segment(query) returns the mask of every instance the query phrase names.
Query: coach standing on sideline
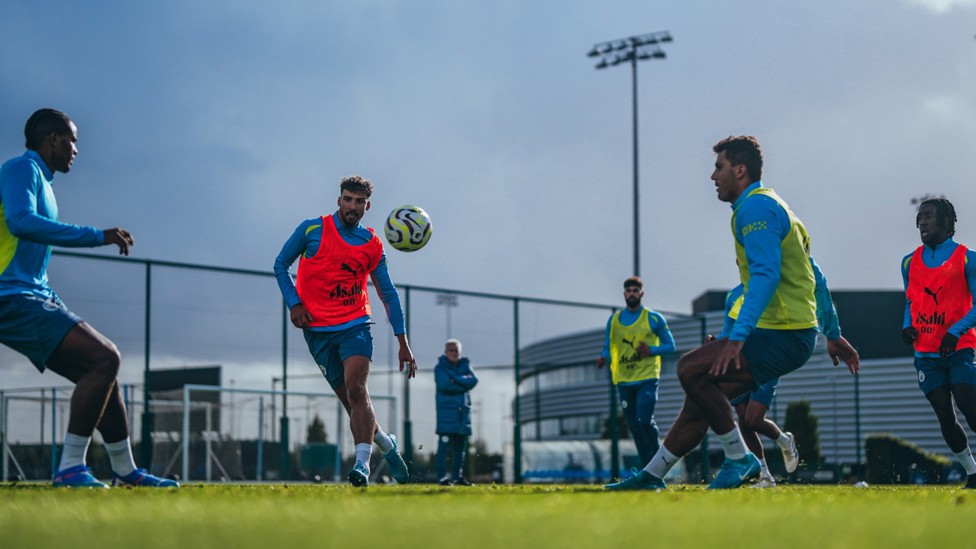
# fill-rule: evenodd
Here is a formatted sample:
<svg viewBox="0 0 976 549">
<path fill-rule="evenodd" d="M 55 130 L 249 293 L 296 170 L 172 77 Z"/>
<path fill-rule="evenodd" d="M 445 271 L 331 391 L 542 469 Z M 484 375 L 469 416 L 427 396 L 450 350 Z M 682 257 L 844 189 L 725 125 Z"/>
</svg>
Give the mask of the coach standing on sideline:
<svg viewBox="0 0 976 549">
<path fill-rule="evenodd" d="M 47 368 L 75 383 L 70 406 L 70 416 L 59 467 L 53 482 L 54 486 L 103 488 L 109 487 L 95 478 L 86 464 L 86 455 L 93 431 L 97 428 L 102 435 L 113 469 L 113 485 L 176 487 L 177 482 L 156 477 L 135 466 L 130 445 L 127 416 L 117 382 L 121 359 L 118 349 L 112 342 L 70 311 L 48 285 L 46 270 L 53 245 L 69 247 L 96 247 L 104 245 L 117 245 L 121 255 L 127 255 L 134 239 L 121 228 L 99 229 L 60 223 L 52 185 L 55 172 L 68 173 L 77 154 L 77 127 L 67 115 L 54 109 L 39 109 L 29 118 L 25 127 L 26 151 L 22 156 L 9 160 L 0 169 L 0 269 L 0 342 L 28 357 L 41 373 Z"/>
</svg>

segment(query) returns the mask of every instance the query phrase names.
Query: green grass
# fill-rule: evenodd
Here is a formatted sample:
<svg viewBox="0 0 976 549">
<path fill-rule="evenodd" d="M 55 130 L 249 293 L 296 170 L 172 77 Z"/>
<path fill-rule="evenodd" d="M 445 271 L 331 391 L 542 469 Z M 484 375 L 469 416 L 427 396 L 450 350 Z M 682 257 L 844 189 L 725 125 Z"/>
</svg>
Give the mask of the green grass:
<svg viewBox="0 0 976 549">
<path fill-rule="evenodd" d="M 118 489 L 100 491 L 53 489 L 46 485 L 0 484 L 0 543 L 4 548 L 37 547 L 109 548 L 210 547 L 282 549 L 286 547 L 487 547 L 509 549 L 516 547 L 775 547 L 787 549 L 810 547 L 966 547 L 976 539 L 976 494 L 953 487 L 898 487 L 802 486 L 708 492 L 698 486 L 676 486 L 664 492 L 607 492 L 596 486 L 485 486 L 454 488 L 426 485 L 353 487 L 324 485 L 188 485 L 178 490 Z"/>
</svg>

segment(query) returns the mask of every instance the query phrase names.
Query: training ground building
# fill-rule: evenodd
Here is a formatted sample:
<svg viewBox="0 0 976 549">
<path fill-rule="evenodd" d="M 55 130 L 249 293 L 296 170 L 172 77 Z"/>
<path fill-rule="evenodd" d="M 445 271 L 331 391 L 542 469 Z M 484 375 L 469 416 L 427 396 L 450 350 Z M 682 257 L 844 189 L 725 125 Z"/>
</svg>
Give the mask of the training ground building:
<svg viewBox="0 0 976 549">
<path fill-rule="evenodd" d="M 865 464 L 864 439 L 870 434 L 885 433 L 900 437 L 926 451 L 954 459 L 942 437 L 934 412 L 918 387 L 912 349 L 900 340 L 905 300 L 902 291 L 832 291 L 843 334 L 860 352 L 861 374 L 852 376 L 842 361 L 836 368 L 827 353 L 825 338 L 820 335 L 813 355 L 805 366 L 782 379 L 768 416 L 782 427 L 788 404 L 802 399 L 810 404 L 811 414 L 819 418 L 819 439 L 824 463 L 835 465 L 836 476 Z M 605 438 L 611 408 L 609 368 L 598 370 L 595 365 L 604 341 L 604 325 L 598 329 L 552 338 L 520 349 L 519 412 L 522 440 L 523 479 L 530 482 L 603 480 L 609 468 L 610 441 Z M 684 397 L 675 370 L 678 357 L 699 345 L 706 334 L 719 334 L 723 323 L 725 291 L 707 291 L 693 301 L 693 315 L 665 315 L 677 346 L 675 354 L 664 356 L 655 417 L 663 439 L 678 413 Z M 633 442 L 620 440 L 621 465 L 625 468 L 638 464 Z M 779 454 L 773 442 L 761 437 L 769 455 Z M 712 451 L 719 452 L 718 442 L 710 435 Z M 973 441 L 973 436 L 960 414 L 960 421 Z"/>
</svg>

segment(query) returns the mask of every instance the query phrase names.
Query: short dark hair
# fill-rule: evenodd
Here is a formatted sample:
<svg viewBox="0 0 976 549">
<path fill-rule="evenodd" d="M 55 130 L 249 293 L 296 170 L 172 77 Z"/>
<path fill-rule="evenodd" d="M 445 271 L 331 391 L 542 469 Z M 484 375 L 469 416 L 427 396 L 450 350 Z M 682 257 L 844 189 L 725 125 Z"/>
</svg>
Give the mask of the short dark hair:
<svg viewBox="0 0 976 549">
<path fill-rule="evenodd" d="M 718 154 L 724 151 L 731 165 L 744 165 L 752 182 L 761 180 L 763 163 L 761 148 L 756 138 L 752 136 L 730 136 L 713 145 L 713 151 Z"/>
<path fill-rule="evenodd" d="M 71 119 L 64 113 L 55 109 L 47 108 L 42 108 L 33 113 L 26 123 L 24 131 L 26 148 L 30 150 L 36 150 L 42 145 L 44 140 L 52 133 L 59 135 L 71 134 Z"/>
<path fill-rule="evenodd" d="M 373 189 L 372 183 L 367 179 L 357 175 L 342 178 L 340 185 L 340 191 L 348 191 L 357 194 L 363 194 L 368 198 L 371 196 Z"/>
<path fill-rule="evenodd" d="M 643 290 L 643 283 L 642 279 L 638 276 L 631 276 L 626 279 L 623 284 L 624 289 L 630 287 L 635 286 Z"/>
<path fill-rule="evenodd" d="M 923 200 L 919 205 L 919 210 L 922 206 L 929 205 L 933 205 L 936 210 L 936 218 L 937 222 L 945 227 L 948 236 L 952 237 L 955 233 L 955 224 L 957 217 L 953 204 L 946 197 L 936 197 Z M 916 227 L 919 225 L 916 222 Z"/>
</svg>

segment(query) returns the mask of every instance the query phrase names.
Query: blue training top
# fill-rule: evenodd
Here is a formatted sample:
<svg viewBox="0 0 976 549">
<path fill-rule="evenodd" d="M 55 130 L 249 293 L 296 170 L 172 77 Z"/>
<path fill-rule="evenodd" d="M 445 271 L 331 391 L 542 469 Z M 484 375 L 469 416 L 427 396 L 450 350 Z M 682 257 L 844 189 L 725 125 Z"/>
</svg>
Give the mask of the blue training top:
<svg viewBox="0 0 976 549">
<path fill-rule="evenodd" d="M 810 259 L 815 279 L 815 296 L 817 304 L 817 318 L 820 331 L 829 339 L 840 339 L 841 333 L 838 317 L 827 285 L 826 278 L 812 257 Z M 731 309 L 735 302 L 743 294 L 743 287 L 741 283 L 726 294 L 725 305 L 725 314 L 722 331 L 716 338 L 721 339 L 728 336 L 735 322 L 733 318 L 729 316 Z"/>
<path fill-rule="evenodd" d="M 966 251 L 965 274 L 968 286 L 973 297 L 973 306 L 965 316 L 948 329 L 948 332 L 960 338 L 967 330 L 976 327 L 976 252 L 971 249 Z M 950 237 L 935 247 L 923 246 L 922 255 L 923 262 L 926 267 L 934 268 L 944 264 L 955 251 L 959 244 Z M 903 258 L 901 265 L 904 286 L 907 293 L 909 281 L 909 271 L 914 251 Z M 903 322 L 903 329 L 912 325 L 911 319 L 910 302 L 906 297 L 906 303 Z M 940 353 L 926 353 L 915 351 L 915 357 L 938 357 Z"/>
<path fill-rule="evenodd" d="M 318 251 L 321 240 L 322 228 L 322 217 L 316 217 L 302 222 L 285 243 L 275 260 L 274 272 L 287 307 L 290 309 L 301 302 L 293 279 L 289 271 L 290 266 L 302 255 L 307 258 L 313 257 Z M 395 335 L 406 333 L 403 311 L 397 290 L 389 275 L 385 251 L 378 265 L 371 274 L 371 278 L 382 301 Z M 350 228 L 341 222 L 337 211 L 332 217 L 338 232 L 346 243 L 355 246 L 364 245 L 374 236 L 362 223 Z M 339 331 L 372 321 L 368 314 L 340 325 L 305 328 L 312 331 Z"/>
<path fill-rule="evenodd" d="M 35 151 L 29 149 L 21 156 L 7 161 L 0 169 L 0 284 L 0 296 L 23 294 L 31 294 L 49 299 L 57 296 L 48 285 L 47 268 L 53 245 L 68 247 L 96 247 L 104 244 L 104 232 L 98 229 L 58 222 L 58 209 L 52 185 L 54 174 Z"/>
</svg>

